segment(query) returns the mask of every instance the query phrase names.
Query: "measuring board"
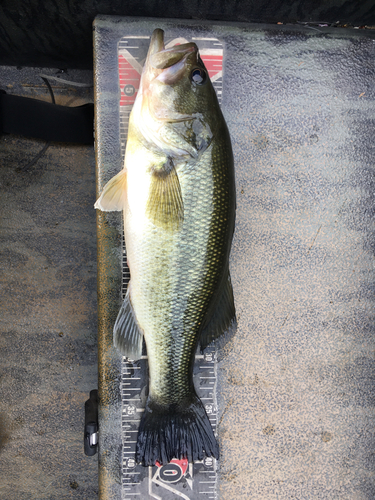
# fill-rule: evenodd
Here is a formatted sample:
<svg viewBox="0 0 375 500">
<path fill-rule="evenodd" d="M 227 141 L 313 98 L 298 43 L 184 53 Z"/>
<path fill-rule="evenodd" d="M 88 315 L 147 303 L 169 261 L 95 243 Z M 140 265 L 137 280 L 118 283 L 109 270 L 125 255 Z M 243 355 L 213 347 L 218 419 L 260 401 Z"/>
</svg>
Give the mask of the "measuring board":
<svg viewBox="0 0 375 500">
<path fill-rule="evenodd" d="M 135 463 L 135 449 L 140 419 L 146 403 L 148 379 L 147 357 L 145 354 L 139 361 L 132 361 L 124 357 L 122 361 L 121 376 L 123 463 L 122 468 L 122 499 L 149 499 L 166 500 L 180 498 L 188 500 L 203 499 L 216 499 L 216 459 L 209 457 L 192 464 L 184 460 L 173 460 L 168 464 L 162 466 L 144 467 Z M 138 92 L 142 69 L 148 51 L 150 36 L 125 36 L 118 42 L 118 57 L 119 81 L 121 93 L 120 102 L 120 137 L 122 157 L 124 160 L 130 113 Z M 214 431 L 217 425 L 216 376 L 217 365 L 215 349 L 208 347 L 203 354 L 197 353 L 195 358 L 194 373 L 194 382 L 197 393 L 204 405 Z M 191 41 L 196 43 L 221 105 L 222 90 L 223 46 L 217 38 L 193 38 L 189 40 L 181 38 L 165 39 L 165 48 Z M 126 248 L 123 244 L 123 285 L 122 292 L 124 298 L 130 275 L 126 262 Z"/>
</svg>

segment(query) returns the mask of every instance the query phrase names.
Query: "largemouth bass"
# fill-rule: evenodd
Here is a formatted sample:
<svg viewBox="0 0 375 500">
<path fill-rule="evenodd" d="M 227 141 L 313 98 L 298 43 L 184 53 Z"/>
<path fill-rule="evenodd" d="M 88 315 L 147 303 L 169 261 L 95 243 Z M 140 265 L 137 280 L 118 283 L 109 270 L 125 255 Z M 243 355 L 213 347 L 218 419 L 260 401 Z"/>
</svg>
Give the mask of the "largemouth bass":
<svg viewBox="0 0 375 500">
<path fill-rule="evenodd" d="M 130 117 L 124 169 L 107 183 L 94 207 L 106 211 L 123 210 L 126 250 L 131 277 L 126 296 L 114 326 L 114 344 L 126 356 L 135 360 L 141 356 L 143 336 L 146 344 L 149 368 L 149 394 L 138 432 L 136 461 L 145 465 L 164 464 L 174 458 L 194 461 L 203 459 L 205 455 L 219 458 L 219 448 L 203 405 L 196 393 L 193 382 L 193 364 L 198 342 L 202 350 L 236 323 L 233 293 L 229 272 L 229 256 L 235 221 L 235 184 L 232 149 L 229 134 L 212 85 L 195 43 L 188 43 L 164 49 L 164 32 L 157 28 L 152 35 L 138 93 Z"/>
</svg>

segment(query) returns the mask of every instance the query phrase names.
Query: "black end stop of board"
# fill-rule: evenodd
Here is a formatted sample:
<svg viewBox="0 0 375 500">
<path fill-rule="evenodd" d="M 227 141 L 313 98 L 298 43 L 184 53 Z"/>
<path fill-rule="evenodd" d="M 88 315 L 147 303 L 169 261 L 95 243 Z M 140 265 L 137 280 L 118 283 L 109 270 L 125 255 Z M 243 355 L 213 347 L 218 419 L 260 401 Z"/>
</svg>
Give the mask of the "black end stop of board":
<svg viewBox="0 0 375 500">
<path fill-rule="evenodd" d="M 84 441 L 84 451 L 87 456 L 92 456 L 97 453 L 98 445 L 98 390 L 91 390 L 90 393 L 90 398 L 85 403 L 85 418 Z"/>
</svg>

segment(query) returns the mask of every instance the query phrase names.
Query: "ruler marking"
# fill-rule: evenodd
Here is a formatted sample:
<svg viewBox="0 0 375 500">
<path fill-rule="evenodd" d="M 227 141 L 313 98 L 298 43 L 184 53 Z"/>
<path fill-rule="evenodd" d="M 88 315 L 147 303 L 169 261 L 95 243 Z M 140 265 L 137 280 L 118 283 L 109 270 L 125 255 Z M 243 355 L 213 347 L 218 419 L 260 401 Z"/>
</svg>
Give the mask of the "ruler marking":
<svg viewBox="0 0 375 500">
<path fill-rule="evenodd" d="M 146 383 L 146 376 L 135 377 L 131 374 L 141 375 L 136 370 L 143 370 L 145 365 L 133 366 L 133 361 L 123 356 L 120 384 L 121 382 L 121 396 L 123 407 L 121 428 L 123 444 L 122 457 L 127 466 L 122 468 L 122 486 L 124 499 L 138 498 L 148 496 L 146 492 L 138 492 L 133 490 L 140 489 L 149 474 L 155 475 L 156 468 L 145 468 L 135 463 L 135 451 L 136 435 L 141 417 L 144 410 L 140 394 Z M 139 89 L 139 80 L 125 59 L 132 59 L 132 65 L 136 68 L 140 68 L 146 56 L 149 36 L 136 36 L 129 35 L 121 39 L 118 45 L 119 65 L 121 94 L 120 117 L 120 137 L 121 155 L 124 159 L 128 132 L 128 123 L 134 99 Z M 195 354 L 196 370 L 194 378 L 200 398 L 204 404 L 216 410 L 217 406 L 216 395 L 217 372 L 215 349 L 211 348 L 204 354 Z M 202 53 L 202 57 L 208 56 L 213 73 L 213 85 L 220 104 L 222 91 L 222 63 L 223 45 L 215 38 L 194 37 Z M 215 499 L 216 478 L 215 471 L 211 469 L 202 471 L 198 470 L 190 464 L 193 480 L 192 495 L 209 494 L 206 498 Z M 124 246 L 121 255 L 123 264 L 122 281 L 123 285 L 122 292 L 124 298 L 130 277 L 126 264 L 126 250 Z M 217 416 L 216 411 L 208 414 L 209 420 L 214 430 L 216 429 Z M 129 84 L 134 86 L 133 96 L 125 95 L 124 87 Z M 199 483 L 205 484 L 204 491 L 208 487 L 210 491 L 199 492 Z M 205 381 L 205 385 L 198 387 L 200 381 Z M 142 356 L 142 360 L 147 360 L 147 356 Z M 132 468 L 127 467 L 132 462 Z M 208 476 L 202 474 L 207 472 Z"/>
</svg>

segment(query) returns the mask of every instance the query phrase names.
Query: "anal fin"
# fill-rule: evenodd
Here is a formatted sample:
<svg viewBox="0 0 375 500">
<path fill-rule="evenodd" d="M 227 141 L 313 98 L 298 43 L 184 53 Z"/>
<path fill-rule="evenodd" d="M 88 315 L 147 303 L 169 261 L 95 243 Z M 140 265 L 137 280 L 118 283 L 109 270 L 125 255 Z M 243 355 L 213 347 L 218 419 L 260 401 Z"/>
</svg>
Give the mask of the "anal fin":
<svg viewBox="0 0 375 500">
<path fill-rule="evenodd" d="M 115 323 L 113 332 L 114 334 L 114 344 L 124 356 L 134 360 L 139 359 L 142 354 L 142 349 L 143 333 L 137 322 L 136 316 L 130 300 L 130 296 L 128 291 L 119 312 Z"/>
<path fill-rule="evenodd" d="M 212 342 L 230 330 L 233 334 L 237 325 L 236 320 L 233 291 L 230 275 L 228 270 L 227 277 L 224 281 L 211 316 L 207 318 L 200 336 L 200 347 L 202 351 Z"/>
</svg>

